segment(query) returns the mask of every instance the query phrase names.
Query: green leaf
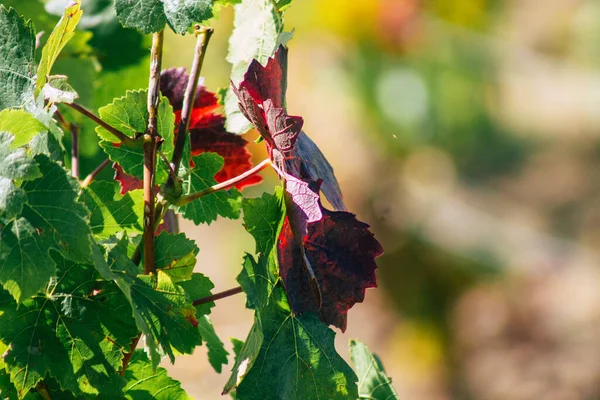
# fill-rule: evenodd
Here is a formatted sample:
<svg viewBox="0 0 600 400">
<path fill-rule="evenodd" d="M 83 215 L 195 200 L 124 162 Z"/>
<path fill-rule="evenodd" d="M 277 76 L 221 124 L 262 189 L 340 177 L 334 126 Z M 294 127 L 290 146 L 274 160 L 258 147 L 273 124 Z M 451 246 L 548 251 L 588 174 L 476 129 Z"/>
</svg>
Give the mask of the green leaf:
<svg viewBox="0 0 600 400">
<path fill-rule="evenodd" d="M 152 364 L 143 350 L 136 350 L 133 355 L 124 376 L 127 382 L 125 390 L 125 398 L 132 400 L 146 399 L 167 400 L 182 400 L 191 399 L 180 386 L 180 382 L 171 378 L 167 374 L 167 370 L 163 368 L 153 368 Z"/>
<path fill-rule="evenodd" d="M 357 378 L 353 371 L 337 353 L 334 346 L 335 333 L 319 320 L 316 315 L 309 313 L 297 316 L 271 302 L 261 313 L 262 331 L 264 336 L 258 356 L 237 388 L 237 398 L 241 400 L 272 398 L 283 398 L 303 400 L 320 399 L 356 399 L 358 395 L 356 383 Z"/>
<path fill-rule="evenodd" d="M 127 312 L 128 304 L 113 283 L 99 282 L 96 271 L 91 266 L 76 264 L 57 256 L 53 258 L 57 265 L 58 278 L 48 287 L 47 291 L 25 301 L 19 307 L 6 292 L 0 291 L 0 340 L 10 346 L 3 357 L 12 381 L 21 397 L 48 374 L 59 382 L 62 388 L 87 397 L 119 398 L 124 383 L 118 374 L 124 353 L 129 351 L 135 330 L 131 320 L 122 319 L 122 315 L 131 315 Z"/>
<path fill-rule="evenodd" d="M 69 40 L 75 35 L 74 31 L 81 17 L 83 12 L 80 8 L 81 4 L 81 0 L 72 0 L 65 9 L 62 17 L 50 35 L 42 51 L 42 55 L 37 72 L 37 76 L 35 94 L 37 96 L 47 82 L 47 78 L 58 56 Z"/>
<path fill-rule="evenodd" d="M 107 238 L 111 235 L 123 231 L 143 233 L 143 192 L 140 190 L 135 190 L 128 192 L 124 195 L 117 194 L 118 188 L 118 183 L 105 181 L 94 181 L 82 191 L 82 200 L 91 213 L 90 222 L 90 226 L 93 233 L 99 237 L 103 238 Z"/>
<path fill-rule="evenodd" d="M 211 291 L 214 287 L 214 284 L 207 277 L 200 273 L 193 273 L 191 279 L 184 281 L 178 282 L 178 284 L 186 293 L 192 301 L 207 297 L 211 295 Z M 198 318 L 203 315 L 207 315 L 211 313 L 211 308 L 215 306 L 214 302 L 210 302 L 195 307 L 196 309 L 196 317 Z"/>
<path fill-rule="evenodd" d="M 242 203 L 244 225 L 247 231 L 252 235 L 256 242 L 256 253 L 266 253 L 271 251 L 276 243 L 286 213 L 284 191 L 278 186 L 273 195 L 265 193 L 260 198 L 244 199 Z"/>
<path fill-rule="evenodd" d="M 168 275 L 159 270 L 156 276 L 140 275 L 131 282 L 131 296 L 133 308 L 139 312 L 144 323 L 143 329 L 144 333 L 151 335 L 151 339 L 160 345 L 173 363 L 175 357 L 174 350 L 186 354 L 191 354 L 196 346 L 202 344 L 202 338 L 197 327 L 196 311 L 183 288 L 173 283 Z"/>
<path fill-rule="evenodd" d="M 46 127 L 31 114 L 22 109 L 5 109 L 0 112 L 0 132 L 5 132 L 14 136 L 14 139 L 10 147 L 13 148 L 20 147 L 29 143 L 32 138 L 38 134 L 49 131 Z"/>
<path fill-rule="evenodd" d="M 175 33 L 184 34 L 191 25 L 195 22 L 200 22 L 209 18 L 212 16 L 212 0 L 115 0 L 115 6 L 117 17 L 123 26 L 136 29 L 145 34 L 161 31 L 167 22 Z"/>
<path fill-rule="evenodd" d="M 161 270 L 169 276 L 173 282 L 178 282 L 188 280 L 192 278 L 193 269 L 196 263 L 196 256 L 199 250 L 194 241 L 187 238 L 184 233 L 172 234 L 164 231 L 155 237 L 155 267 Z"/>
<path fill-rule="evenodd" d="M 277 259 L 276 241 L 284 221 L 286 213 L 284 196 L 282 188 L 277 188 L 274 195 L 264 194 L 261 198 L 249 199 L 244 199 L 242 203 L 244 214 L 244 225 L 247 231 L 252 234 L 256 242 L 256 251 L 260 255 L 257 263 L 252 255 L 246 254 L 244 258 L 243 269 L 237 279 L 247 296 L 247 307 L 261 309 L 266 305 L 279 278 Z"/>
<path fill-rule="evenodd" d="M 228 381 L 225 385 L 223 390 L 223 394 L 231 393 L 242 381 L 245 376 L 253 365 L 260 352 L 264 337 L 260 323 L 255 316 L 255 321 L 245 341 L 241 347 L 236 352 L 234 367 L 232 369 L 232 373 Z"/>
<path fill-rule="evenodd" d="M 7 10 L 4 6 L 0 4 L 0 110 L 11 107 L 21 107 L 32 97 L 34 88 L 35 54 L 35 34 L 32 22 L 26 21 L 12 8 Z"/>
<path fill-rule="evenodd" d="M 114 99 L 112 103 L 100 108 L 98 111 L 102 120 L 108 124 L 119 130 L 129 137 L 133 137 L 146 131 L 148 118 L 147 103 L 148 90 L 128 90 L 125 96 Z M 161 100 L 158 111 L 157 124 L 158 133 L 168 142 L 170 138 L 172 152 L 172 147 L 174 124 L 174 114 L 167 98 L 161 96 Z M 99 125 L 95 130 L 101 139 L 114 143 L 118 143 L 119 139 Z"/>
<path fill-rule="evenodd" d="M 185 34 L 188 28 L 196 22 L 200 22 L 209 19 L 212 15 L 212 0 L 163 0 L 164 6 L 164 11 L 167 21 L 174 32 L 181 34 Z"/>
<path fill-rule="evenodd" d="M 144 159 L 143 147 L 141 145 L 133 147 L 122 144 L 117 146 L 110 142 L 103 140 L 99 142 L 105 153 L 109 156 L 110 160 L 119 164 L 127 174 L 128 174 L 139 179 L 143 179 Z M 166 167 L 161 159 L 158 159 L 156 169 L 155 180 L 157 185 L 164 183 L 168 177 L 168 173 Z"/>
<path fill-rule="evenodd" d="M 42 289 L 55 273 L 55 266 L 48 253 L 50 249 L 58 250 L 68 259 L 83 262 L 90 261 L 91 232 L 87 221 L 88 211 L 84 206 L 76 201 L 77 195 L 70 180 L 61 166 L 40 155 L 35 157 L 43 174 L 40 178 L 24 182 L 20 189 L 25 193 L 26 199 L 22 209 L 21 217 L 2 227 L 0 231 L 0 282 L 19 302 Z"/>
<path fill-rule="evenodd" d="M 236 189 L 223 190 L 212 193 L 193 201 L 179 208 L 184 218 L 192 220 L 197 225 L 201 223 L 210 223 L 216 220 L 219 215 L 226 218 L 237 219 L 240 214 L 240 201 L 242 197 L 241 193 Z M 224 164 L 223 158 L 215 153 L 203 153 L 192 158 L 193 162 L 195 166 L 187 177 L 183 180 L 183 195 L 187 195 L 193 193 L 209 188 L 217 183 L 214 177 L 217 172 L 221 170 Z"/>
<path fill-rule="evenodd" d="M 0 232 L 0 281 L 5 289 L 19 302 L 38 292 L 47 285 L 50 279 L 56 273 L 55 264 L 48 252 L 52 244 L 51 240 L 37 231 L 25 218 L 19 218 L 4 226 Z"/>
<path fill-rule="evenodd" d="M 206 314 L 202 316 L 198 317 L 198 328 L 208 349 L 208 356 L 210 364 L 212 365 L 216 372 L 221 373 L 222 370 L 222 366 L 228 364 L 228 359 L 227 357 L 229 353 L 225 350 L 224 345 L 215 332 L 214 327 L 210 319 Z"/>
<path fill-rule="evenodd" d="M 351 369 L 335 351 L 334 342 L 335 333 L 319 320 L 318 316 L 308 313 L 298 316 L 292 312 L 278 276 L 277 253 L 277 239 L 286 214 L 283 190 L 278 187 L 274 195 L 264 194 L 261 198 L 244 200 L 243 204 L 245 228 L 255 237 L 259 254 L 258 263 L 251 255 L 246 255 L 243 270 L 238 279 L 248 297 L 248 305 L 256 309 L 255 322 L 236 359 L 231 376 L 223 391 L 227 394 L 237 387 L 236 398 L 241 400 L 265 398 L 316 399 L 356 399 L 358 395 L 355 375 Z"/>
<path fill-rule="evenodd" d="M 387 376 L 379 358 L 368 350 L 365 344 L 356 340 L 350 340 L 350 355 L 356 371 L 359 377 L 358 387 L 360 399 L 386 400 L 395 399 L 399 399 L 398 395 L 392 385 L 391 379 Z"/>
<path fill-rule="evenodd" d="M 48 158 L 39 154 L 35 159 L 38 163 L 43 176 L 35 180 L 26 182 L 20 187 L 27 193 L 27 203 L 23 211 L 23 216 L 37 228 L 43 231 L 48 237 L 52 236 L 56 243 L 58 250 L 68 259 L 81 262 L 90 261 L 91 230 L 88 224 L 89 211 L 83 205 L 77 201 L 77 194 L 73 188 L 73 184 L 63 168 L 59 164 L 51 162 Z"/>
<path fill-rule="evenodd" d="M 32 158 L 27 155 L 26 150 L 21 148 L 15 149 L 12 143 L 14 138 L 4 133 L 0 133 L 0 177 L 11 179 L 28 180 L 39 178 L 41 175 L 38 165 Z"/>
<path fill-rule="evenodd" d="M 263 65 L 267 62 L 268 58 L 272 56 L 277 48 L 279 35 L 283 32 L 282 6 L 272 0 L 244 0 L 239 4 L 234 5 L 235 16 L 234 21 L 234 29 L 230 38 L 227 59 L 232 65 L 231 79 L 234 84 L 238 85 L 252 60 L 256 59 Z M 225 101 L 226 127 L 228 132 L 242 134 L 248 131 L 252 126 L 239 110 L 237 97 L 229 89 Z M 287 4 L 292 0 L 286 0 Z"/>
<path fill-rule="evenodd" d="M 163 4 L 161 0 L 115 0 L 115 8 L 118 20 L 124 27 L 136 29 L 144 34 L 148 34 L 162 30 L 166 22 L 166 17 L 164 14 Z"/>
<path fill-rule="evenodd" d="M 135 137 L 146 131 L 148 117 L 147 104 L 147 90 L 138 90 L 136 91 L 127 91 L 126 96 L 116 99 L 110 104 L 99 109 L 101 119 L 130 137 Z M 116 137 L 99 125 L 95 130 L 101 139 L 100 144 L 111 160 L 118 163 L 126 173 L 140 179 L 143 179 L 143 170 L 144 160 L 142 143 L 134 147 L 122 144 L 116 146 L 113 144 L 121 142 Z M 174 113 L 171 106 L 166 98 L 162 97 L 158 110 L 157 125 L 158 134 L 164 139 L 161 150 L 169 159 L 172 154 L 173 150 Z M 168 170 L 161 158 L 157 159 L 156 184 L 159 185 L 168 179 Z"/>
</svg>

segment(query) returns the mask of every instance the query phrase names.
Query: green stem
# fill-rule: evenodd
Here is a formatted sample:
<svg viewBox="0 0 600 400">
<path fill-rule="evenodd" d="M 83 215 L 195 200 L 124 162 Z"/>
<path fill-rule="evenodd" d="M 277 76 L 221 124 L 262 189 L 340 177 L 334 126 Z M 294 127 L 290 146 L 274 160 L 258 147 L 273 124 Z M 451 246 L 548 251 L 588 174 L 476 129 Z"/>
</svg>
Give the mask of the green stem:
<svg viewBox="0 0 600 400">
<path fill-rule="evenodd" d="M 197 192 L 181 197 L 176 201 L 175 205 L 179 206 L 183 206 L 195 200 L 220 190 L 226 190 L 242 182 L 255 175 L 271 164 L 271 159 L 266 159 L 251 169 L 231 179 Z"/>
</svg>

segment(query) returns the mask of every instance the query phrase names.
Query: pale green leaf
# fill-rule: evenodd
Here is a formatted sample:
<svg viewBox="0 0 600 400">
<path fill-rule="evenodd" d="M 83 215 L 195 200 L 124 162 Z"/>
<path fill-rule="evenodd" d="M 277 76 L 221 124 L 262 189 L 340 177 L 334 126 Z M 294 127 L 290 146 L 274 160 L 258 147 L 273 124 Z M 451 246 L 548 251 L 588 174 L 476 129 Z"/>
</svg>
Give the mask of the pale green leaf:
<svg viewBox="0 0 600 400">
<path fill-rule="evenodd" d="M 399 399 L 390 379 L 386 374 L 382 364 L 378 357 L 369 351 L 365 344 L 356 340 L 350 340 L 350 355 L 357 374 L 359 378 L 358 386 L 359 394 L 359 399 L 382 400 L 390 400 Z"/>
<path fill-rule="evenodd" d="M 36 88 L 35 92 L 37 96 L 45 85 L 53 65 L 64 47 L 71 38 L 75 35 L 74 31 L 81 17 L 83 12 L 80 8 L 81 4 L 81 0 L 72 0 L 65 9 L 62 17 L 59 21 L 50 35 L 42 51 L 42 55 L 37 72 Z"/>
<path fill-rule="evenodd" d="M 0 110 L 11 107 L 21 107 L 33 96 L 35 67 L 35 34 L 32 21 L 25 21 L 23 17 L 19 16 L 15 10 L 11 8 L 7 10 L 4 6 L 0 4 Z"/>
<path fill-rule="evenodd" d="M 282 7 L 272 0 L 244 0 L 234 6 L 234 29 L 229 41 L 229 51 L 226 60 L 232 64 L 231 80 L 235 86 L 239 84 L 251 61 L 256 58 L 263 66 L 274 53 L 278 44 L 278 39 L 283 30 L 283 20 Z M 242 134 L 249 130 L 252 126 L 239 110 L 237 97 L 229 89 L 225 101 L 226 127 L 228 132 Z"/>
<path fill-rule="evenodd" d="M 12 142 L 10 147 L 13 148 L 20 147 L 27 144 L 35 136 L 41 133 L 49 131 L 46 127 L 31 114 L 22 109 L 6 109 L 1 111 L 0 112 L 0 132 L 8 133 L 14 136 L 14 140 Z"/>
</svg>

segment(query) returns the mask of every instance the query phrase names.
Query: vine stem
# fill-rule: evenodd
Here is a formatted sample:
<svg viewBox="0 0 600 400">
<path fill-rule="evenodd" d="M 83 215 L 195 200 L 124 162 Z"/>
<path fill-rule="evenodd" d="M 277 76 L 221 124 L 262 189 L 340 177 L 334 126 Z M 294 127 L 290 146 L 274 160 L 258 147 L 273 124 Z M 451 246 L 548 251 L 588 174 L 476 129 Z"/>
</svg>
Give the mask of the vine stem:
<svg viewBox="0 0 600 400">
<path fill-rule="evenodd" d="M 154 238 L 156 216 L 160 219 L 163 211 L 162 202 L 155 208 L 155 195 L 154 191 L 155 181 L 156 158 L 158 147 L 162 140 L 158 133 L 157 128 L 158 107 L 160 102 L 160 76 L 162 61 L 164 30 L 153 34 L 152 42 L 147 106 L 148 112 L 148 125 L 143 137 L 144 163 L 143 181 L 144 203 L 144 230 L 143 234 L 144 254 L 144 274 L 150 274 L 155 272 Z M 124 374 L 141 337 L 141 332 L 132 342 L 129 353 L 124 355 L 120 375 Z M 140 245 L 135 250 L 132 260 L 137 266 L 140 262 L 141 256 Z"/>
<path fill-rule="evenodd" d="M 239 287 L 234 288 L 221 292 L 215 294 L 210 296 L 195 300 L 192 302 L 193 306 L 197 306 L 224 298 L 229 297 L 242 292 L 243 290 L 241 286 L 237 286 Z"/>
<path fill-rule="evenodd" d="M 110 164 L 110 159 L 106 158 L 108 159 L 105 160 L 100 164 L 88 175 L 86 177 L 82 182 L 81 185 L 83 187 L 87 187 L 104 168 Z"/>
<path fill-rule="evenodd" d="M 271 159 L 266 159 L 251 169 L 235 177 L 223 182 L 195 193 L 180 197 L 176 202 L 175 205 L 179 206 L 183 206 L 197 199 L 220 190 L 226 190 L 242 182 L 255 175 L 271 164 Z"/>
<path fill-rule="evenodd" d="M 164 30 L 153 34 L 150 64 L 150 73 L 147 105 L 148 111 L 148 123 L 146 132 L 144 135 L 144 165 L 143 180 L 144 202 L 144 231 L 143 235 L 144 249 L 144 270 L 145 274 L 155 273 L 154 235 L 155 229 L 155 195 L 154 191 L 157 148 L 161 140 L 157 130 L 157 124 L 158 108 L 160 101 L 160 76 L 162 60 L 162 54 Z"/>
<path fill-rule="evenodd" d="M 122 132 L 108 124 L 101 119 L 92 112 L 84 107 L 78 104 L 74 103 L 62 103 L 72 108 L 96 123 L 101 126 L 115 136 L 124 144 L 129 145 L 133 145 L 134 141 L 132 138 L 126 135 Z"/>
<path fill-rule="evenodd" d="M 185 140 L 189 127 L 190 119 L 195 99 L 199 79 L 207 47 L 214 30 L 211 28 L 197 26 L 195 31 L 197 39 L 192 65 L 183 101 L 180 123 L 179 123 L 171 164 L 173 171 L 178 171 L 181 162 Z M 165 187 L 171 187 L 175 182 L 173 178 L 169 177 Z"/>
</svg>

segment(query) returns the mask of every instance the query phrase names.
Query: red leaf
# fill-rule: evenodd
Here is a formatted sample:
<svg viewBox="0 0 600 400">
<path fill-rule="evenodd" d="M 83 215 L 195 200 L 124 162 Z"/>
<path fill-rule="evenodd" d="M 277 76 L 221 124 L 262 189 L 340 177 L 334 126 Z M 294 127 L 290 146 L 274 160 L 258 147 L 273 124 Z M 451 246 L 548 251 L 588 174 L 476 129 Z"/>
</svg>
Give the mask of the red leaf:
<svg viewBox="0 0 600 400">
<path fill-rule="evenodd" d="M 224 158 L 224 166 L 215 176 L 216 181 L 220 183 L 235 177 L 252 168 L 251 159 L 252 155 L 247 149 L 247 142 L 239 136 L 225 131 L 223 123 L 217 127 L 195 128 L 190 130 L 191 146 L 192 154 L 197 155 L 204 152 L 215 152 Z M 260 183 L 262 179 L 260 175 L 254 175 L 235 186 L 240 190 L 245 187 Z"/>
<path fill-rule="evenodd" d="M 280 45 L 273 57 L 268 59 L 266 66 L 262 66 L 257 60 L 253 60 L 238 87 L 232 84 L 232 89 L 238 98 L 240 110 L 253 124 L 261 135 L 265 139 L 271 160 L 278 171 L 290 174 L 296 178 L 313 181 L 322 180 L 323 192 L 336 210 L 345 210 L 340 189 L 331 166 L 313 141 L 302 131 L 303 119 L 297 116 L 289 116 L 284 108 L 287 83 L 287 48 Z"/>
<path fill-rule="evenodd" d="M 237 88 L 232 84 L 232 89 L 239 100 L 239 107 L 242 112 L 253 124 L 266 142 L 269 153 L 274 165 L 285 172 L 286 168 L 284 161 L 292 156 L 294 146 L 303 124 L 302 117 L 288 115 L 284 107 L 287 67 L 287 50 L 284 46 L 280 46 L 273 58 L 269 58 L 267 65 L 263 67 L 257 60 L 253 60 L 250 64 L 244 78 Z"/>
<path fill-rule="evenodd" d="M 189 77 L 185 68 L 170 68 L 161 72 L 160 87 L 161 94 L 169 99 L 169 101 L 175 111 L 180 111 L 183 106 L 183 100 Z M 213 110 L 218 108 L 217 96 L 214 93 L 207 91 L 203 83 L 203 78 L 200 78 L 198 84 L 193 108 L 201 108 L 213 107 Z"/>
<path fill-rule="evenodd" d="M 120 192 L 122 196 L 123 195 L 132 190 L 139 189 L 143 189 L 143 181 L 139 179 L 125 173 L 120 165 L 116 163 L 113 163 L 113 167 L 115 171 L 114 179 L 120 183 L 121 188 Z"/>
<path fill-rule="evenodd" d="M 320 289 L 322 303 L 320 307 L 316 298 L 309 278 L 304 271 L 302 249 L 294 238 L 288 218 L 286 219 L 279 238 L 278 255 L 282 280 L 292 307 L 296 313 L 313 312 L 319 315 L 322 321 L 336 326 L 345 331 L 348 311 L 356 302 L 363 302 L 366 288 L 377 287 L 375 271 L 376 267 L 375 258 L 383 254 L 383 248 L 368 229 L 368 224 L 358 221 L 352 213 L 331 211 L 322 208 L 323 219 L 308 224 L 307 232 L 302 241 L 306 258 L 313 270 Z"/>
<path fill-rule="evenodd" d="M 237 135 L 225 131 L 224 117 L 218 112 L 219 106 L 216 95 L 206 90 L 203 85 L 199 83 L 190 119 L 190 139 L 192 155 L 197 155 L 204 152 L 215 152 L 224 158 L 224 168 L 214 177 L 219 183 L 235 177 L 252 168 L 251 155 L 247 149 L 247 142 Z M 177 129 L 181 118 L 181 111 L 185 89 L 189 78 L 184 68 L 173 68 L 161 72 L 161 93 L 168 98 L 175 111 L 175 124 Z M 259 183 L 263 180 L 258 174 L 235 186 L 239 189 Z"/>
</svg>

